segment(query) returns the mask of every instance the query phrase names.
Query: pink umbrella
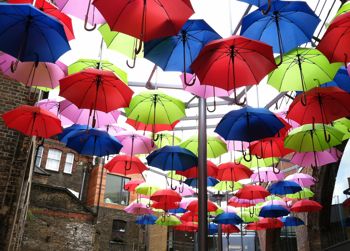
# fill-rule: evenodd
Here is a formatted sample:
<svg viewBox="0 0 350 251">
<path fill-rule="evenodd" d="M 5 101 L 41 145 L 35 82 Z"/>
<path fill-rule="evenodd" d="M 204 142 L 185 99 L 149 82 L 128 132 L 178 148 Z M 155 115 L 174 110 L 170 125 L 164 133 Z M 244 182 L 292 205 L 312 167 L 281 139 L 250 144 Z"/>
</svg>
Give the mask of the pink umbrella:
<svg viewBox="0 0 350 251">
<path fill-rule="evenodd" d="M 246 205 L 247 206 L 253 206 L 257 204 L 266 201 L 263 199 L 255 199 L 251 200 L 247 199 L 243 199 L 235 197 L 231 197 L 228 202 L 229 204 L 235 207 L 242 207 Z"/>
<path fill-rule="evenodd" d="M 124 208 L 124 211 L 130 214 L 142 215 L 143 214 L 151 214 L 153 213 L 152 209 L 148 208 L 148 206 L 142 203 L 133 202 L 131 204 Z"/>
<path fill-rule="evenodd" d="M 118 134 L 116 137 L 123 146 L 122 150 L 120 151 L 129 155 L 138 154 L 146 154 L 151 152 L 155 147 L 155 145 L 152 139 L 142 135 L 138 134 L 135 132 L 130 132 L 126 131 Z"/>
<path fill-rule="evenodd" d="M 80 109 L 74 104 L 67 100 L 64 100 L 59 102 L 59 113 L 69 119 L 75 124 L 88 125 L 95 127 L 100 127 L 111 124 L 116 123 L 118 118 L 120 114 L 120 112 L 116 110 L 111 112 L 107 113 L 100 111 L 92 111 L 89 109 Z M 93 121 L 92 114 L 94 112 L 96 112 L 95 117 L 95 122 Z"/>
<path fill-rule="evenodd" d="M 324 151 L 318 152 L 304 152 L 302 153 L 296 152 L 293 156 L 290 161 L 293 163 L 302 167 L 311 167 L 322 166 L 331 163 L 337 162 L 340 157 L 341 157 L 342 153 L 341 151 L 340 151 L 335 148 L 331 148 L 329 149 Z"/>
<path fill-rule="evenodd" d="M 235 207 L 231 206 L 227 206 L 222 208 L 223 209 L 225 213 L 238 213 L 238 211 Z"/>
<path fill-rule="evenodd" d="M 243 150 L 244 150 L 248 149 L 249 145 L 249 143 L 248 142 L 236 141 L 235 141 L 230 140 L 226 141 L 229 153 L 231 151 L 238 151 L 242 150 L 242 143 L 243 145 Z"/>
<path fill-rule="evenodd" d="M 296 128 L 300 126 L 298 123 L 293 120 L 290 119 L 286 117 L 287 113 L 287 111 L 283 111 L 275 114 L 277 115 L 277 116 L 281 118 L 291 126 L 291 130 L 292 129 Z"/>
<path fill-rule="evenodd" d="M 35 106 L 40 107 L 56 115 L 61 121 L 62 126 L 65 127 L 72 126 L 70 125 L 74 124 L 73 122 L 64 116 L 58 113 L 58 109 L 59 103 L 57 100 L 51 99 L 43 99 L 35 104 Z"/>
<path fill-rule="evenodd" d="M 305 187 L 309 187 L 315 184 L 316 180 L 315 178 L 310 175 L 302 173 L 296 173 L 289 175 L 284 179 L 286 180 L 293 181 L 299 184 L 300 186 Z"/>
<path fill-rule="evenodd" d="M 189 197 L 191 198 L 185 197 L 184 196 L 179 204 L 179 207 L 184 209 L 188 208 L 187 207 L 192 201 L 197 200 L 197 198 Z"/>
<path fill-rule="evenodd" d="M 183 183 L 180 185 L 176 186 L 176 187 L 175 191 L 179 193 L 182 196 L 191 196 L 195 194 L 195 192 L 191 187 L 184 183 Z M 170 188 L 169 186 L 168 188 Z"/>
<path fill-rule="evenodd" d="M 278 205 L 284 207 L 288 209 L 289 207 L 286 201 L 280 200 L 270 200 L 265 202 L 261 205 L 263 206 L 276 205 Z"/>
<path fill-rule="evenodd" d="M 107 124 L 109 125 L 105 125 L 101 127 L 98 128 L 105 131 L 107 131 L 110 135 L 115 136 L 120 133 L 125 131 L 127 130 L 121 127 L 116 124 Z"/>
<path fill-rule="evenodd" d="M 263 168 L 258 168 L 251 176 L 252 181 L 257 182 L 267 182 L 283 180 L 284 178 L 284 174 L 281 172 L 277 173 L 276 169 L 275 168 L 275 173 L 272 167 L 265 167 Z"/>
<path fill-rule="evenodd" d="M 52 89 L 56 88 L 59 84 L 59 80 L 65 76 L 65 72 L 61 67 L 65 66 L 61 63 L 58 65 L 53 63 L 43 62 L 19 62 L 16 71 L 14 72 L 11 71 L 11 63 L 17 60 L 13 57 L 4 53 L 0 53 L 0 71 L 5 75 L 28 86 L 36 86 L 48 88 Z"/>
</svg>

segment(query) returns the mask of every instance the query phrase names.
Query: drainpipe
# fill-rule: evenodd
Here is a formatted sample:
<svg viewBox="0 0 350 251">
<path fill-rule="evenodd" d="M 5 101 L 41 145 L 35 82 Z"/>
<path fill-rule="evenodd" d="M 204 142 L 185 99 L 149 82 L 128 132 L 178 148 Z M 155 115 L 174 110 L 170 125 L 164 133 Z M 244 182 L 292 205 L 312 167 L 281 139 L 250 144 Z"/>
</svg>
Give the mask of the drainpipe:
<svg viewBox="0 0 350 251">
<path fill-rule="evenodd" d="M 85 165 L 83 165 L 83 172 L 81 185 L 79 195 L 79 200 L 81 200 L 82 202 L 83 196 L 83 195 L 85 184 L 87 170 L 87 166 Z"/>
</svg>

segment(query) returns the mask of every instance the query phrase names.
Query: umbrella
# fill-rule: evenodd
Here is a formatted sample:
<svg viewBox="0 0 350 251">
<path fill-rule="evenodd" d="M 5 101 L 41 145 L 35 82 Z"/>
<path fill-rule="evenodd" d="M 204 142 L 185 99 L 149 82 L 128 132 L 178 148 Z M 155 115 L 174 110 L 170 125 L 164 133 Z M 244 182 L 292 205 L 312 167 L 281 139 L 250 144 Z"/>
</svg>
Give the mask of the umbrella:
<svg viewBox="0 0 350 251">
<path fill-rule="evenodd" d="M 314 178 L 310 175 L 302 173 L 296 173 L 289 175 L 284 179 L 287 181 L 293 181 L 297 183 L 302 187 L 309 187 L 315 184 L 316 180 L 315 178 Z"/>
<path fill-rule="evenodd" d="M 232 233 L 238 233 L 240 232 L 239 228 L 234 225 L 230 224 L 222 224 L 222 232 L 225 233 L 229 234 Z"/>
<path fill-rule="evenodd" d="M 109 133 L 110 135 L 115 136 L 120 133 L 125 131 L 127 130 L 123 128 L 116 124 L 110 124 L 106 125 L 98 128 L 101 130 L 103 130 Z"/>
<path fill-rule="evenodd" d="M 259 217 L 255 214 L 252 215 L 248 212 L 244 212 L 244 211 L 240 213 L 238 213 L 238 214 L 244 222 L 245 223 L 255 222 L 259 221 Z"/>
<path fill-rule="evenodd" d="M 252 174 L 251 179 L 252 181 L 257 182 L 266 182 L 279 181 L 284 179 L 284 174 L 278 171 L 276 171 L 276 169 L 272 167 L 267 167 L 263 168 L 259 168 Z"/>
<path fill-rule="evenodd" d="M 306 91 L 318 86 L 321 84 L 332 81 L 341 64 L 330 64 L 327 58 L 319 51 L 315 49 L 305 48 L 298 48 L 283 55 L 283 63 L 275 70 L 269 74 L 268 83 L 279 91 L 281 92 L 288 91 Z"/>
<path fill-rule="evenodd" d="M 279 205 L 268 205 L 262 207 L 260 212 L 259 215 L 260 217 L 271 218 L 275 218 L 285 216 L 289 214 L 289 210 L 285 209 L 287 208 Z"/>
<path fill-rule="evenodd" d="M 198 179 L 196 178 L 189 178 L 185 180 L 185 184 L 186 184 L 192 187 L 197 188 L 198 186 Z M 212 177 L 207 177 L 207 187 L 213 187 L 219 183 L 220 182 L 216 179 Z"/>
<path fill-rule="evenodd" d="M 157 209 L 161 209 L 165 211 L 173 209 L 175 209 L 179 208 L 179 203 L 175 202 L 164 201 L 160 201 L 158 202 L 153 202 L 151 206 L 153 208 Z"/>
<path fill-rule="evenodd" d="M 147 183 L 143 183 L 139 185 L 135 188 L 135 192 L 138 194 L 142 194 L 147 196 L 151 196 L 153 194 L 157 191 L 161 189 L 160 188 L 152 184 Z"/>
<path fill-rule="evenodd" d="M 64 29 L 61 23 L 33 6 L 26 4 L 14 4 L 0 3 L 0 21 L 1 25 L 0 30 L 1 37 L 0 44 L 0 50 L 16 58 L 17 62 L 11 65 L 14 72 L 18 61 L 50 62 L 55 63 L 59 57 L 70 49 Z"/>
<path fill-rule="evenodd" d="M 131 119 L 127 118 L 126 123 L 132 126 L 135 130 L 148 131 L 156 133 L 163 131 L 170 131 L 174 130 L 174 127 L 178 124 L 179 120 L 177 120 L 174 122 L 170 124 L 146 124 L 136 120 Z M 158 144 L 160 143 L 157 143 L 159 141 L 156 141 L 157 146 L 159 147 Z M 178 140 L 178 142 L 179 144 L 181 140 Z"/>
<path fill-rule="evenodd" d="M 26 135 L 31 136 L 36 136 L 45 138 L 49 138 L 52 136 L 62 132 L 61 121 L 53 114 L 39 107 L 30 106 L 26 105 L 22 105 L 18 107 L 1 115 L 7 127 L 11 128 L 21 132 Z"/>
<path fill-rule="evenodd" d="M 214 223 L 209 223 L 208 226 L 208 233 L 209 235 L 213 235 L 218 233 L 218 225 Z"/>
<path fill-rule="evenodd" d="M 192 212 L 198 212 L 199 208 L 199 204 L 197 199 L 192 201 L 188 204 L 186 209 Z M 217 211 L 218 207 L 216 204 L 209 200 L 207 202 L 207 212 L 213 212 Z"/>
<path fill-rule="evenodd" d="M 281 220 L 274 218 L 261 218 L 257 224 L 265 229 L 283 228 L 283 222 Z"/>
<path fill-rule="evenodd" d="M 92 0 L 55 0 L 55 2 L 59 9 L 63 12 L 67 14 L 69 14 L 78 18 L 82 20 L 85 20 L 84 28 L 89 31 L 94 30 L 96 26 L 96 24 L 100 24 L 105 22 L 105 21 L 103 17 L 99 11 L 91 4 Z M 88 28 L 88 23 L 92 25 L 94 26 L 92 28 Z M 76 7 L 79 6 L 79 8 Z"/>
<path fill-rule="evenodd" d="M 287 193 L 286 198 L 295 199 L 300 199 L 311 198 L 315 195 L 314 194 L 309 188 L 302 188 L 304 189 L 296 193 L 292 194 L 288 194 Z"/>
<path fill-rule="evenodd" d="M 280 1 L 278 0 L 237 0 L 239 1 L 247 3 L 251 5 L 254 5 L 258 7 L 261 7 L 269 3 L 269 1 L 271 2 L 276 1 Z"/>
<path fill-rule="evenodd" d="M 180 194 L 175 191 L 174 191 L 171 189 L 163 189 L 157 191 L 151 195 L 150 199 L 157 202 L 167 202 L 171 203 L 180 202 L 182 198 Z"/>
<path fill-rule="evenodd" d="M 293 181 L 289 181 L 283 180 L 285 181 L 279 181 L 270 185 L 268 189 L 268 190 L 271 194 L 280 195 L 292 194 L 298 192 L 302 190 L 302 187 L 297 183 Z"/>
<path fill-rule="evenodd" d="M 145 214 L 152 214 L 153 212 L 152 210 L 147 207 L 148 206 L 142 203 L 138 203 L 134 202 L 124 208 L 124 211 L 130 214 L 142 215 Z"/>
<path fill-rule="evenodd" d="M 181 222 L 176 216 L 170 215 L 162 215 L 164 216 L 160 216 L 156 221 L 155 224 L 163 226 L 176 226 L 181 224 Z"/>
<path fill-rule="evenodd" d="M 300 152 L 323 151 L 337 145 L 341 144 L 344 133 L 330 126 L 322 124 L 307 124 L 295 129 L 289 133 L 285 140 L 285 147 Z"/>
<path fill-rule="evenodd" d="M 177 174 L 184 176 L 187 178 L 197 178 L 198 176 L 198 167 L 196 166 L 193 167 L 188 169 L 184 171 L 176 171 Z M 207 160 L 207 176 L 213 177 L 216 178 L 217 176 L 218 171 L 218 167 L 212 162 L 209 160 Z"/>
<path fill-rule="evenodd" d="M 327 165 L 327 164 L 337 162 L 339 158 L 340 158 L 342 154 L 340 151 L 335 148 L 331 148 L 323 151 L 313 152 L 300 152 L 302 153 L 297 152 L 293 155 L 290 161 L 291 162 L 302 167 L 313 167 Z"/>
<path fill-rule="evenodd" d="M 131 180 L 124 184 L 124 190 L 126 190 L 130 192 L 134 192 L 137 186 L 145 182 L 143 181 L 145 180 L 139 180 L 135 179 L 137 180 Z"/>
<path fill-rule="evenodd" d="M 136 224 L 145 225 L 154 225 L 157 219 L 157 217 L 151 214 L 146 215 L 139 216 L 136 218 L 136 222 L 135 222 Z"/>
<path fill-rule="evenodd" d="M 294 204 L 293 205 L 290 209 L 291 212 L 317 212 L 321 210 L 322 209 L 322 205 L 315 201 L 306 199 L 305 199 L 298 201 Z"/>
<path fill-rule="evenodd" d="M 184 183 L 182 183 L 179 187 L 178 185 L 175 191 L 179 193 L 182 196 L 191 196 L 195 194 L 195 192 L 191 187 Z"/>
<path fill-rule="evenodd" d="M 262 203 L 261 207 L 275 205 L 281 206 L 287 209 L 288 209 L 288 205 L 287 202 L 286 202 L 281 199 L 276 199 L 266 200 L 266 197 L 265 199 L 266 201 Z M 280 197 L 274 196 L 275 198 L 279 198 Z"/>
<path fill-rule="evenodd" d="M 246 199 L 235 197 L 231 197 L 228 202 L 229 205 L 235 207 L 251 207 L 256 205 L 256 204 L 264 201 L 264 198 L 254 199 Z"/>
<path fill-rule="evenodd" d="M 65 77 L 65 73 L 63 69 L 58 65 L 53 63 L 45 62 L 19 62 L 17 66 L 17 70 L 14 72 L 12 71 L 11 66 L 16 59 L 11 56 L 4 53 L 0 53 L 0 70 L 4 75 L 16 80 L 28 86 L 35 86 L 44 87 L 50 89 L 56 88 L 59 84 L 59 79 Z"/>
<path fill-rule="evenodd" d="M 243 18 L 242 24 L 241 35 L 253 39 L 259 40 L 272 46 L 275 53 L 279 52 L 281 55 L 305 43 L 310 42 L 314 32 L 320 22 L 320 18 L 316 15 L 306 2 L 298 1 L 294 2 L 288 1 L 273 1 L 270 6 L 271 10 L 267 13 L 261 11 L 264 7 L 260 9 L 253 11 Z"/>
<path fill-rule="evenodd" d="M 246 161 L 243 156 L 237 159 L 236 161 L 241 164 L 251 169 L 253 168 L 268 167 L 275 166 L 278 164 L 279 160 L 279 158 L 260 158 L 254 155 L 252 155 L 252 160 L 250 161 Z M 275 169 L 276 171 L 276 168 Z"/>
<path fill-rule="evenodd" d="M 349 139 L 350 137 L 350 120 L 346 118 L 343 118 L 336 120 L 331 123 L 333 126 L 335 128 L 343 132 L 344 133 L 343 140 Z"/>
<path fill-rule="evenodd" d="M 220 182 L 216 184 L 213 188 L 218 191 L 228 192 L 229 191 L 235 191 L 242 188 L 243 187 L 241 183 L 230 181 L 220 181 Z"/>
<path fill-rule="evenodd" d="M 155 149 L 155 145 L 153 141 L 153 140 L 145 136 L 132 132 L 122 132 L 118 134 L 117 133 L 116 137 L 120 142 L 123 146 L 123 148 L 121 149 L 121 153 L 122 152 L 129 155 L 140 154 L 148 154 Z"/>
<path fill-rule="evenodd" d="M 93 68 L 102 70 L 106 70 L 114 72 L 120 80 L 126 83 L 128 82 L 127 73 L 110 62 L 106 60 L 84 59 L 80 59 L 68 66 L 68 73 L 69 75 L 80 72 L 80 71 L 85 70 L 89 68 Z"/>
<path fill-rule="evenodd" d="M 186 22 L 176 35 L 149 41 L 145 43 L 144 50 L 145 58 L 151 61 L 161 68 L 165 71 L 182 71 L 184 74 L 184 83 L 191 86 L 194 83 L 188 84 L 186 78 L 186 73 L 191 73 L 191 65 L 205 45 L 209 42 L 221 38 L 221 36 L 212 29 L 204 20 L 200 19 L 193 20 L 193 19 Z"/>
<path fill-rule="evenodd" d="M 258 84 L 269 72 L 276 68 L 276 65 L 273 56 L 272 47 L 261 42 L 238 36 L 232 36 L 225 39 L 220 39 L 207 44 L 193 63 L 191 67 L 198 77 L 202 84 L 210 85 L 228 90 L 234 89 L 235 97 L 237 99 L 236 88 L 243 86 Z"/>
<path fill-rule="evenodd" d="M 66 144 L 69 138 L 70 137 L 78 132 L 86 131 L 87 130 L 91 129 L 90 127 L 83 125 L 74 124 L 69 127 L 65 128 L 58 136 L 58 138 L 62 143 Z"/>
<path fill-rule="evenodd" d="M 333 80 L 330 82 L 325 83 L 320 86 L 323 87 L 338 87 L 343 90 L 349 93 L 350 93 L 350 87 L 348 84 L 350 80 L 350 77 L 347 69 L 343 66 L 341 67 L 340 67 Z"/>
<path fill-rule="evenodd" d="M 173 134 L 167 133 L 157 133 L 158 140 L 155 143 L 158 148 L 161 148 L 168 145 L 168 146 L 172 146 L 177 145 L 181 142 L 181 139 Z"/>
<path fill-rule="evenodd" d="M 284 226 L 288 227 L 288 226 L 292 227 L 301 226 L 299 225 L 303 225 L 306 223 L 300 219 L 296 217 L 292 216 L 287 216 L 289 217 L 284 217 L 280 220 L 284 223 Z"/>
<path fill-rule="evenodd" d="M 181 221 L 188 222 L 198 222 L 198 212 L 194 212 L 188 211 L 184 213 L 180 218 Z"/>
<path fill-rule="evenodd" d="M 177 209 L 172 209 L 168 210 L 168 213 L 173 214 L 177 214 L 182 215 L 187 212 L 185 209 L 181 208 L 175 208 Z"/>
<path fill-rule="evenodd" d="M 276 157 L 282 157 L 292 152 L 293 151 L 284 147 L 284 138 L 280 137 L 273 137 L 271 138 L 266 138 L 252 143 L 249 148 L 249 151 L 253 154 L 263 158 Z"/>
<path fill-rule="evenodd" d="M 175 227 L 173 228 L 178 231 L 191 232 L 197 232 L 198 228 L 198 223 L 194 222 L 183 222 L 182 224 Z"/>
<path fill-rule="evenodd" d="M 250 169 L 241 164 L 236 164 L 233 162 L 228 162 L 226 163 L 220 164 L 218 168 L 218 173 L 217 178 L 222 181 L 239 181 L 245 179 L 249 179 L 250 177 L 253 173 Z"/>
<path fill-rule="evenodd" d="M 208 135 L 207 138 L 207 157 L 210 158 L 216 158 L 227 152 L 227 146 L 225 142 L 217 136 L 212 136 Z M 198 135 L 195 135 L 186 140 L 179 144 L 179 146 L 187 149 L 194 153 L 194 154 L 198 156 Z"/>
<path fill-rule="evenodd" d="M 134 156 L 123 155 L 119 155 L 117 156 L 116 156 L 106 164 L 103 166 L 111 173 L 125 175 L 137 174 L 141 174 L 144 171 L 149 169 L 144 165 L 140 159 Z"/>
<path fill-rule="evenodd" d="M 242 219 L 235 213 L 222 213 L 215 217 L 213 221 L 214 222 L 218 224 L 230 224 L 235 225 L 243 223 Z"/>
<path fill-rule="evenodd" d="M 67 140 L 66 146 L 70 148 L 81 154 L 85 155 L 103 157 L 101 156 L 106 156 L 119 153 L 122 146 L 116 139 L 110 136 L 107 132 L 94 129 L 88 129 L 83 131 L 72 134 Z"/>
<path fill-rule="evenodd" d="M 130 88 L 121 81 L 113 72 L 94 69 L 87 69 L 64 78 L 60 80 L 60 96 L 64 97 L 79 107 L 87 109 L 94 110 L 93 120 L 92 125 L 95 125 L 96 116 L 95 111 L 97 110 L 105 112 L 109 112 L 122 107 L 126 107 L 129 105 L 133 92 Z"/>
<path fill-rule="evenodd" d="M 59 114 L 58 110 L 59 106 L 59 102 L 57 100 L 53 99 L 43 99 L 35 103 L 35 106 L 39 107 L 52 113 L 53 114 L 57 115 L 57 116 L 61 121 L 62 126 L 65 127 L 70 126 L 74 123 L 73 122 L 61 114 Z"/>
<path fill-rule="evenodd" d="M 240 199 L 254 200 L 255 199 L 263 199 L 266 197 L 270 194 L 264 187 L 257 185 L 246 185 L 235 194 L 236 197 Z"/>
<path fill-rule="evenodd" d="M 91 117 L 92 115 L 90 110 L 88 109 L 80 109 L 74 104 L 68 100 L 63 100 L 59 102 L 58 107 L 58 111 L 60 115 L 62 115 L 67 118 L 71 121 L 76 124 L 93 126 L 93 120 Z M 115 123 L 116 123 L 120 114 L 120 112 L 116 110 L 107 113 L 100 111 L 96 111 L 95 114 L 95 127 L 100 127 Z"/>
</svg>

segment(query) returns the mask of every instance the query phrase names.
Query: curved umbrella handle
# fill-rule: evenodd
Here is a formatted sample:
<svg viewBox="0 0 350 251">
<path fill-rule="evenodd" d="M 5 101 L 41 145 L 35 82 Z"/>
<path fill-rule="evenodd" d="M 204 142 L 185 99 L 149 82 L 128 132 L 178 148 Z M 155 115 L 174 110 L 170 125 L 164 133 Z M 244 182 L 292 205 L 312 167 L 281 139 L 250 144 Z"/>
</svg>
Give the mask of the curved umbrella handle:
<svg viewBox="0 0 350 251">
<path fill-rule="evenodd" d="M 131 160 L 130 163 L 129 167 L 127 167 L 128 165 L 126 161 L 125 164 L 125 168 L 124 166 L 125 170 L 126 171 L 130 171 L 132 169 L 131 164 Z"/>
<path fill-rule="evenodd" d="M 278 168 L 277 169 L 277 164 L 275 168 L 273 165 L 273 172 L 274 174 L 278 174 L 282 171 Z M 278 171 L 275 171 L 276 170 Z"/>
<path fill-rule="evenodd" d="M 208 106 L 207 108 L 207 111 L 211 113 L 215 111 L 216 111 L 216 99 L 214 95 L 214 103 L 213 101 L 214 106 L 213 104 L 213 108 L 211 111 Z"/>
<path fill-rule="evenodd" d="M 136 56 L 137 55 L 141 52 L 142 48 L 142 41 L 141 40 L 137 40 L 136 42 L 135 51 L 135 58 Z M 138 46 L 137 44 L 138 41 Z"/>
<path fill-rule="evenodd" d="M 248 155 L 246 152 L 243 152 L 243 157 L 245 161 L 250 162 L 252 161 L 252 156 L 250 152 L 249 153 Z M 248 156 L 250 157 L 247 157 Z"/>
<path fill-rule="evenodd" d="M 276 64 L 277 67 L 281 65 L 282 65 L 283 61 L 283 53 L 280 53 L 280 62 Z"/>
<path fill-rule="evenodd" d="M 182 186 L 179 186 L 178 192 L 180 193 L 180 194 L 184 192 L 184 185 L 180 185 Z"/>
<path fill-rule="evenodd" d="M 344 64 L 345 68 L 347 68 L 348 58 L 348 54 L 346 53 L 344 53 Z"/>
<path fill-rule="evenodd" d="M 234 87 L 234 101 L 236 105 L 241 106 L 245 106 L 246 105 L 247 97 L 244 97 L 244 98 L 243 102 L 239 102 L 237 99 L 236 87 L 235 89 Z"/>
<path fill-rule="evenodd" d="M 175 190 L 173 191 L 177 190 L 177 186 L 175 185 L 173 186 L 172 182 L 171 182 L 170 186 L 172 190 Z"/>
<path fill-rule="evenodd" d="M 299 95 L 302 95 L 300 100 L 302 105 L 305 107 L 307 106 L 307 99 L 305 93 Z"/>
<path fill-rule="evenodd" d="M 132 58 L 133 61 L 131 65 L 129 62 L 129 60 L 126 60 L 126 62 L 127 66 L 131 69 L 135 68 L 136 64 L 136 56 L 133 56 L 133 60 Z"/>
<path fill-rule="evenodd" d="M 187 86 L 193 86 L 194 85 L 196 80 L 196 76 L 194 76 L 192 80 L 191 79 L 189 83 L 187 83 L 186 72 L 184 68 L 184 84 Z"/>
<path fill-rule="evenodd" d="M 271 9 L 272 5 L 271 7 L 271 0 L 268 0 L 268 6 L 266 10 L 264 10 L 260 11 L 264 14 L 262 15 L 267 15 Z"/>
<path fill-rule="evenodd" d="M 19 63 L 19 59 L 16 59 L 16 61 L 12 61 L 11 64 L 10 69 L 13 74 L 17 69 L 18 63 Z"/>
<path fill-rule="evenodd" d="M 153 133 L 152 136 L 153 141 L 158 141 L 159 138 L 159 134 L 157 134 Z"/>
<path fill-rule="evenodd" d="M 88 26 L 88 12 L 85 16 L 84 25 L 84 29 L 87 31 L 92 31 L 96 29 L 97 25 L 95 23 L 90 29 Z"/>
<path fill-rule="evenodd" d="M 258 155 L 255 155 L 256 159 L 263 159 L 263 157 Z"/>
<path fill-rule="evenodd" d="M 234 164 L 238 165 L 241 164 L 241 161 L 236 162 L 236 159 L 233 160 Z"/>
<path fill-rule="evenodd" d="M 331 139 L 331 135 L 329 134 L 327 134 L 326 130 L 325 126 L 323 131 L 324 133 L 324 137 L 327 143 L 330 143 Z"/>
<path fill-rule="evenodd" d="M 314 173 L 315 172 L 317 174 L 318 172 L 318 166 L 317 165 L 315 166 L 311 164 L 311 167 Z M 318 175 L 315 175 L 315 177 L 313 177 L 316 184 L 317 183 L 320 181 L 319 178 L 318 176 L 317 178 Z"/>
</svg>

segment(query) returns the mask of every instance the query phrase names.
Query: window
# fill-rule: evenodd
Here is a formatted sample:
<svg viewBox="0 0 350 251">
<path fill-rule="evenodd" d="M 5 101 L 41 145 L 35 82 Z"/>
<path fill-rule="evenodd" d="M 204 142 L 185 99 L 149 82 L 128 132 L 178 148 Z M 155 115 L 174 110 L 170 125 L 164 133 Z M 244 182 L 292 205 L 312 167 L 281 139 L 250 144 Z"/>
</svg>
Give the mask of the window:
<svg viewBox="0 0 350 251">
<path fill-rule="evenodd" d="M 106 187 L 104 197 L 105 204 L 106 203 L 118 204 L 123 205 L 128 205 L 129 201 L 129 192 L 123 189 L 125 183 L 129 181 L 130 179 L 115 175 L 107 174 L 106 177 Z"/>
<path fill-rule="evenodd" d="M 124 242 L 125 240 L 125 235 L 124 237 L 126 230 L 126 225 L 127 225 L 126 221 L 122 220 L 113 220 L 112 231 L 112 233 L 111 240 L 115 242 Z"/>
<path fill-rule="evenodd" d="M 36 167 L 40 167 L 42 159 L 42 155 L 43 155 L 44 148 L 43 146 L 39 146 L 37 149 L 36 157 L 35 161 L 35 165 Z"/>
<path fill-rule="evenodd" d="M 60 162 L 62 153 L 61 151 L 54 149 L 49 149 L 48 154 L 46 165 L 46 169 L 54 171 L 59 171 Z"/>
<path fill-rule="evenodd" d="M 74 159 L 74 154 L 72 153 L 67 153 L 66 158 L 64 169 L 64 171 L 62 172 L 69 174 L 73 173 L 72 172 L 72 170 Z"/>
</svg>

